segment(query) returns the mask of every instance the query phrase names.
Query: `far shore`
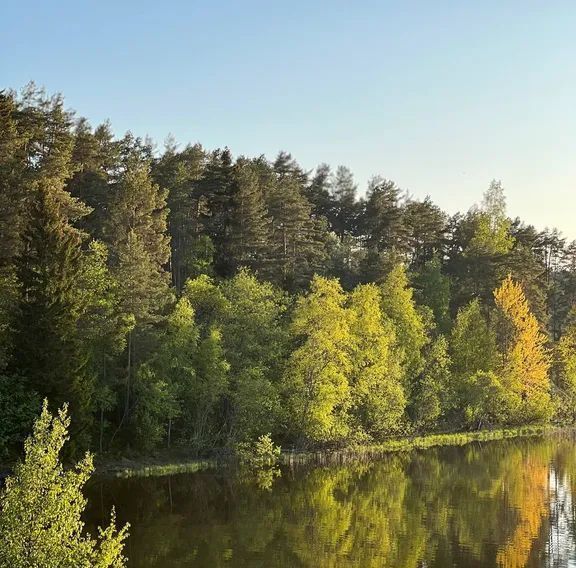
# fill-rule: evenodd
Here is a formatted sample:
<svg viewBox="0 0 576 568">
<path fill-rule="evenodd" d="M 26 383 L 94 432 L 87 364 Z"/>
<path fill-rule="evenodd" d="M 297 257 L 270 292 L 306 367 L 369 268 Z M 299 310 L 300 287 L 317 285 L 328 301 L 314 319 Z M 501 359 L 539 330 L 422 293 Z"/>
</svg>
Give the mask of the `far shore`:
<svg viewBox="0 0 576 568">
<path fill-rule="evenodd" d="M 515 438 L 547 435 L 568 430 L 568 428 L 548 425 L 535 425 L 512 428 L 483 430 L 467 432 L 432 434 L 391 439 L 380 444 L 356 445 L 332 449 L 283 449 L 279 462 L 284 465 L 313 464 L 321 465 L 345 463 L 356 461 L 367 461 L 380 458 L 391 453 L 412 451 L 444 446 L 461 446 L 469 443 L 501 440 Z M 233 457 L 203 458 L 188 456 L 184 451 L 161 452 L 150 456 L 142 456 L 114 458 L 105 456 L 96 462 L 96 475 L 126 478 L 170 475 L 184 473 L 191 473 L 228 466 L 233 462 Z"/>
</svg>

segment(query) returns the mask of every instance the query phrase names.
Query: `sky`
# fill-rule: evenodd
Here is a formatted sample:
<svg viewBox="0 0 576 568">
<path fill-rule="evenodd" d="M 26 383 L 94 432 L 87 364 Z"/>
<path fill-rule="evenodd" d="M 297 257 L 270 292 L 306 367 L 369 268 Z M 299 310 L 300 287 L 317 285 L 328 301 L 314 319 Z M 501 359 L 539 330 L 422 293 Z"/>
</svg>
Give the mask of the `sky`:
<svg viewBox="0 0 576 568">
<path fill-rule="evenodd" d="M 287 150 L 308 170 L 322 162 L 351 168 L 362 192 L 372 174 L 391 179 L 417 199 L 428 195 L 447 212 L 465 211 L 479 200 L 492 179 L 501 179 L 507 195 L 509 213 L 539 227 L 558 227 L 569 239 L 576 238 L 576 1 L 489 0 L 303 1 L 229 1 L 31 0 L 3 3 L 0 21 L 0 88 L 20 88 L 32 80 L 51 93 L 62 92 L 68 105 L 95 125 L 109 118 L 116 134 L 150 135 L 161 146 L 169 133 L 181 144 L 199 142 L 209 149 L 228 145 L 234 154 L 275 156 L 279 150 Z"/>
</svg>

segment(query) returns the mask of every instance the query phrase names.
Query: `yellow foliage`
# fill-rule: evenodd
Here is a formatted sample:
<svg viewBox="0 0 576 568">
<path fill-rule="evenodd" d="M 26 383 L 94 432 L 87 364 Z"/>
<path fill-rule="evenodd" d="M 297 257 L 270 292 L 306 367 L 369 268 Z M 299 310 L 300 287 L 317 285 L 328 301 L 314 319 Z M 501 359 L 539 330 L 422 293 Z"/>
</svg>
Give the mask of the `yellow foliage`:
<svg viewBox="0 0 576 568">
<path fill-rule="evenodd" d="M 545 461 L 524 457 L 513 471 L 517 474 L 511 483 L 507 484 L 505 490 L 511 506 L 518 510 L 519 518 L 517 526 L 506 546 L 499 550 L 497 557 L 497 565 L 502 568 L 522 568 L 527 565 L 535 540 L 540 534 L 543 521 L 548 511 L 547 497 L 549 493 L 548 482 L 548 465 Z"/>
<path fill-rule="evenodd" d="M 503 386 L 510 392 L 509 418 L 512 422 L 520 420 L 524 422 L 546 420 L 551 416 L 552 410 L 549 374 L 550 358 L 546 345 L 546 337 L 541 331 L 538 321 L 531 311 L 523 291 L 521 285 L 508 276 L 494 293 L 495 301 L 511 328 L 510 337 L 506 338 L 500 374 Z"/>
</svg>

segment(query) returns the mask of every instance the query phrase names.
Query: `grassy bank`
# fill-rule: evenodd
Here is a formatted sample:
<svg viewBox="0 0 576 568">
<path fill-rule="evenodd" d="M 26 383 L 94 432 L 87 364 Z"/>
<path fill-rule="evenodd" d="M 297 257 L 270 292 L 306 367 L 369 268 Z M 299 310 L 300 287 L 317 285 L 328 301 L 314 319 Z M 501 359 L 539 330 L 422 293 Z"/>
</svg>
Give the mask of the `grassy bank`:
<svg viewBox="0 0 576 568">
<path fill-rule="evenodd" d="M 175 456 L 171 457 L 122 459 L 118 460 L 104 460 L 97 465 L 96 472 L 99 475 L 110 476 L 122 478 L 160 476 L 184 473 L 193 473 L 217 467 L 218 463 L 217 460 L 185 458 Z"/>
<path fill-rule="evenodd" d="M 560 431 L 560 429 L 549 425 L 539 425 L 504 429 L 484 430 L 468 432 L 437 434 L 391 439 L 380 444 L 364 445 L 358 445 L 331 451 L 286 451 L 282 453 L 281 462 L 285 464 L 312 463 L 345 463 L 350 461 L 375 459 L 390 453 L 420 450 L 444 446 L 460 446 L 474 442 L 491 441 L 522 437 L 538 436 Z"/>
<path fill-rule="evenodd" d="M 560 431 L 559 427 L 545 426 L 526 426 L 515 428 L 488 430 L 469 432 L 438 434 L 392 439 L 380 444 L 368 445 L 357 445 L 335 450 L 306 451 L 302 450 L 283 451 L 280 460 L 282 464 L 293 465 L 310 463 L 325 464 L 334 464 L 375 459 L 390 453 L 425 449 L 443 446 L 458 446 L 477 442 L 544 435 Z M 216 468 L 226 462 L 216 460 L 187 458 L 181 454 L 175 455 L 166 454 L 152 458 L 141 458 L 110 460 L 104 460 L 96 466 L 98 474 L 124 478 L 171 475 L 181 473 L 191 473 Z"/>
</svg>

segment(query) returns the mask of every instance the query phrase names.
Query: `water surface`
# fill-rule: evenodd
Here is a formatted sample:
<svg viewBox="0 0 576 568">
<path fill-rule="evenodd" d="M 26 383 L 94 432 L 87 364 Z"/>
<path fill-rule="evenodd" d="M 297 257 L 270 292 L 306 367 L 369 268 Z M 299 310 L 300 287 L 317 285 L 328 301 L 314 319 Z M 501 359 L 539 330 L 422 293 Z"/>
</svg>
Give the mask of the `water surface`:
<svg viewBox="0 0 576 568">
<path fill-rule="evenodd" d="M 435 449 L 389 456 L 377 462 L 331 466 L 283 468 L 280 477 L 251 477 L 212 471 L 155 478 L 97 479 L 89 488 L 88 525 L 107 522 L 107 512 L 115 504 L 119 520 L 132 523 L 127 549 L 131 567 L 316 567 L 467 568 L 576 567 L 576 439 L 565 436 L 472 444 L 463 447 Z"/>
</svg>

